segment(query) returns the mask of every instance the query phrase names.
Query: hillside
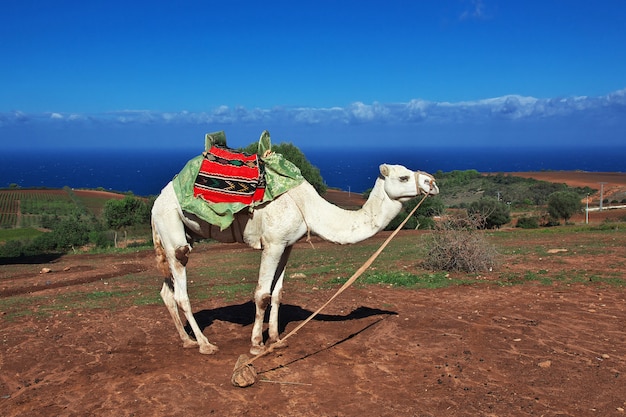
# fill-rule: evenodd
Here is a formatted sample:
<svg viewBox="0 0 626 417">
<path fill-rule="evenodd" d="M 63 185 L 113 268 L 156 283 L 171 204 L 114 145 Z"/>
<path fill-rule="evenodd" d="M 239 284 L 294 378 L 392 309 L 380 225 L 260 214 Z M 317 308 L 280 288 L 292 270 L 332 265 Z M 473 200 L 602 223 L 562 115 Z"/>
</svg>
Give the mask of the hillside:
<svg viewBox="0 0 626 417">
<path fill-rule="evenodd" d="M 541 171 L 539 172 L 512 172 L 510 175 L 526 178 L 530 178 L 555 183 L 564 183 L 573 187 L 589 187 L 600 191 L 602 182 L 604 184 L 603 197 L 620 201 L 626 197 L 626 173 L 616 172 L 595 172 L 573 171 Z M 590 195 L 589 203 L 597 205 L 600 197 L 599 193 Z"/>
<path fill-rule="evenodd" d="M 0 189 L 0 228 L 27 227 L 35 223 L 38 216 L 71 209 L 74 205 L 80 205 L 96 216 L 100 216 L 105 202 L 110 199 L 123 199 L 124 194 L 98 190 L 44 189 Z M 589 205 L 597 206 L 600 198 L 600 184 L 604 183 L 603 195 L 604 199 L 621 201 L 626 198 L 626 173 L 605 173 L 574 171 L 542 171 L 540 172 L 520 172 L 504 173 L 504 175 L 565 184 L 572 187 L 589 187 L 592 191 L 589 198 Z M 485 190 L 475 185 L 462 185 L 452 189 L 442 187 L 441 195 L 447 205 L 451 206 L 474 201 L 485 195 Z M 329 189 L 323 197 L 339 206 L 350 209 L 356 209 L 362 206 L 365 201 L 361 194 Z M 594 215 L 595 219 L 623 215 L 613 212 Z M 27 206 L 31 211 L 27 212 Z"/>
<path fill-rule="evenodd" d="M 18 189 L 0 189 L 0 228 L 39 227 L 43 216 L 64 216 L 76 209 L 85 210 L 97 217 L 101 215 L 105 202 L 111 199 L 124 199 L 124 194 L 95 190 L 76 190 L 68 188 L 58 189 Z"/>
</svg>

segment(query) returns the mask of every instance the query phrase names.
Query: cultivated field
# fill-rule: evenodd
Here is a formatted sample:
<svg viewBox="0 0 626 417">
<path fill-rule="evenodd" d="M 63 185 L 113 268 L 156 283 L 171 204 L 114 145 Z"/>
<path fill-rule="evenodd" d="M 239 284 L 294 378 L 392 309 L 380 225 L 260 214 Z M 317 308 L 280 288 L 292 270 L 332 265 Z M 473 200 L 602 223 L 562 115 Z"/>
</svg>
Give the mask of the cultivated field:
<svg viewBox="0 0 626 417">
<path fill-rule="evenodd" d="M 101 191 L 89 190 L 54 189 L 0 189 L 0 229 L 37 226 L 41 220 L 42 216 L 64 216 L 78 208 L 85 209 L 97 216 L 101 214 L 105 202 L 109 199 L 120 199 L 125 196 L 121 194 Z"/>
</svg>

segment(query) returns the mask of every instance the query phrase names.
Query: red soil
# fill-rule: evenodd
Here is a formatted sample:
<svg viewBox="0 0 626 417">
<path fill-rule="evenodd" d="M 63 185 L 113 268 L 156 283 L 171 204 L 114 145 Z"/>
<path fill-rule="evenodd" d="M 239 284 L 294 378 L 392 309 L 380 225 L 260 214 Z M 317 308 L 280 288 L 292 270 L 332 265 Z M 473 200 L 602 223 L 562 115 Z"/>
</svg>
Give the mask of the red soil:
<svg viewBox="0 0 626 417">
<path fill-rule="evenodd" d="M 221 348 L 215 356 L 203 356 L 194 349 L 183 349 L 165 307 L 120 305 L 112 310 L 93 308 L 69 309 L 64 306 L 95 291 L 123 291 L 148 281 L 147 293 L 157 295 L 161 283 L 151 250 L 128 254 L 66 256 L 49 263 L 0 266 L 0 384 L 0 415 L 5 416 L 364 416 L 622 416 L 626 407 L 626 287 L 590 283 L 550 285 L 528 284 L 511 286 L 479 285 L 430 290 L 399 289 L 385 286 L 351 287 L 289 341 L 289 347 L 254 363 L 263 380 L 246 389 L 232 387 L 230 379 L 237 357 L 248 350 L 253 312 L 250 300 L 191 300 L 194 309 L 202 319 L 207 337 Z M 592 236 L 569 233 L 557 237 L 536 235 L 532 241 L 501 241 L 507 254 L 500 270 L 476 277 L 476 281 L 487 281 L 501 274 L 549 271 L 583 271 L 624 281 L 625 231 L 617 230 Z M 286 333 L 331 296 L 334 290 L 316 289 L 304 280 L 288 280 L 281 315 Z M 219 251 L 250 251 L 236 244 L 197 247 L 189 264 L 191 275 L 220 261 Z M 8 317 L 18 296 L 27 297 L 29 314 Z M 570 252 L 533 256 L 535 248 L 567 248 Z M 315 251 L 307 243 L 299 243 L 293 251 Z M 59 307 L 39 315 L 42 303 Z M 405 260 L 406 268 L 419 268 L 413 260 Z M 53 273 L 38 274 L 42 267 L 52 267 Z M 384 233 L 371 238 L 383 241 Z M 316 240 L 315 246 L 331 244 Z M 599 181 L 596 177 L 580 184 Z M 132 274 L 133 280 L 119 279 Z"/>
</svg>

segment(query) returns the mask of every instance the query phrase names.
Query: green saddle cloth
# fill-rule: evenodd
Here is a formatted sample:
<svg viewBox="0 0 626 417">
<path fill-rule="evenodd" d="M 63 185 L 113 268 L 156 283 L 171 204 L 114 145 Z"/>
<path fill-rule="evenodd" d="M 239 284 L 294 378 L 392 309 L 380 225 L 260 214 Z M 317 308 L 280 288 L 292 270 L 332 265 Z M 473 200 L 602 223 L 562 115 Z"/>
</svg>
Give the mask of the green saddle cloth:
<svg viewBox="0 0 626 417">
<path fill-rule="evenodd" d="M 271 152 L 271 143 L 269 131 L 264 131 L 259 139 L 258 154 L 261 161 L 265 167 L 265 173 L 266 189 L 262 200 L 255 202 L 251 205 L 240 203 L 210 203 L 200 197 L 194 197 L 194 184 L 204 157 L 200 155 L 188 161 L 180 173 L 176 175 L 172 181 L 177 198 L 183 211 L 193 213 L 208 223 L 218 226 L 223 230 L 229 227 L 233 221 L 236 213 L 248 207 L 252 208 L 266 203 L 274 199 L 305 181 L 298 167 L 279 154 Z M 213 145 L 226 145 L 226 140 L 224 132 L 216 132 L 205 135 L 205 147 L 208 151 Z"/>
</svg>

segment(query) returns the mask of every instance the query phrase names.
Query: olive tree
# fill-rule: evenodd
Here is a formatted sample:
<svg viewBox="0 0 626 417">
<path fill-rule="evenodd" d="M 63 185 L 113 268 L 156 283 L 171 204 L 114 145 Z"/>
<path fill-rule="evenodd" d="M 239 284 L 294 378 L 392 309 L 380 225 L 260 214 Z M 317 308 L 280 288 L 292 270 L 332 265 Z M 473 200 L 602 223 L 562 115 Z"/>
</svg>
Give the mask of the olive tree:
<svg viewBox="0 0 626 417">
<path fill-rule="evenodd" d="M 581 210 L 582 206 L 581 200 L 578 194 L 568 191 L 558 191 L 549 195 L 547 208 L 549 216 L 557 220 L 562 219 L 566 222 L 572 217 L 572 215 Z"/>
<path fill-rule="evenodd" d="M 115 231 L 115 245 L 117 248 L 117 230 L 123 230 L 126 239 L 127 229 L 132 226 L 149 222 L 150 216 L 150 209 L 144 200 L 127 194 L 121 201 L 113 199 L 106 201 L 103 211 L 103 217 L 106 225 Z"/>
<path fill-rule="evenodd" d="M 318 168 L 310 163 L 303 152 L 296 146 L 291 143 L 281 143 L 272 146 L 272 151 L 282 155 L 285 158 L 299 168 L 303 177 L 315 188 L 317 192 L 321 194 L 325 193 L 327 188 Z M 257 153 L 258 143 L 253 143 L 242 149 L 242 151 L 252 154 Z"/>
</svg>

